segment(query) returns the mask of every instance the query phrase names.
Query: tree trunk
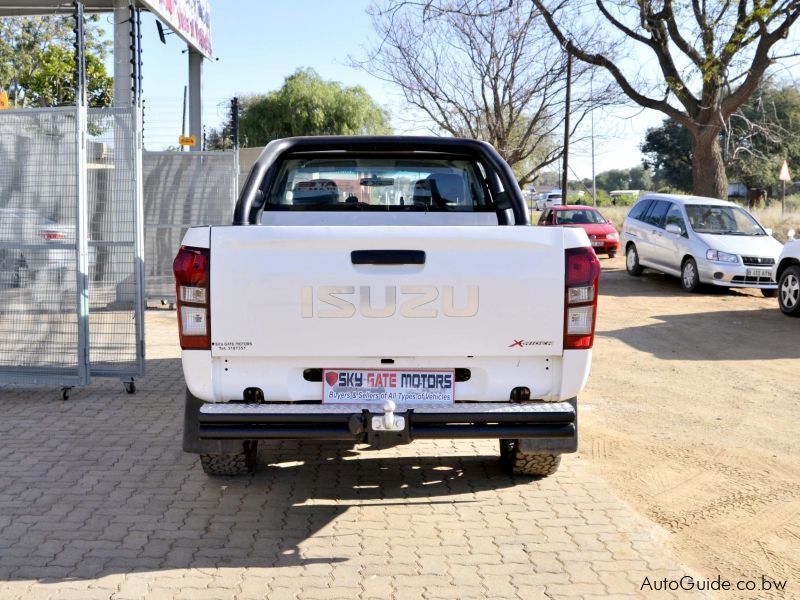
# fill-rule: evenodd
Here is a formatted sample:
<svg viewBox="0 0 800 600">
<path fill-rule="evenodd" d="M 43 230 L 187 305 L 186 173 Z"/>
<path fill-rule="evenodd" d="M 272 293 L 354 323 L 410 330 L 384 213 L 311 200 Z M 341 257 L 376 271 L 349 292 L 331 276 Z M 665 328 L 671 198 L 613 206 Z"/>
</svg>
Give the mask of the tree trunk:
<svg viewBox="0 0 800 600">
<path fill-rule="evenodd" d="M 698 196 L 702 196 L 727 200 L 728 196 L 728 181 L 721 149 L 719 142 L 719 129 L 712 127 L 708 127 L 693 136 L 693 156 L 692 160 L 693 178 L 693 193 Z"/>
</svg>

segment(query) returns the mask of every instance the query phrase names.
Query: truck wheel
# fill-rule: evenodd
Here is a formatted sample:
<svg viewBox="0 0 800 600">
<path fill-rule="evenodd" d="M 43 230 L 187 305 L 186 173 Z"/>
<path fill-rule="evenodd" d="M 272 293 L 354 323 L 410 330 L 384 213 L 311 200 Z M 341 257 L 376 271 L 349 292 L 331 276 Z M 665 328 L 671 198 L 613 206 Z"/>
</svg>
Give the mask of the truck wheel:
<svg viewBox="0 0 800 600">
<path fill-rule="evenodd" d="M 632 276 L 638 276 L 642 274 L 643 270 L 640 264 L 637 250 L 634 244 L 630 243 L 626 250 L 626 269 L 628 274 Z"/>
<path fill-rule="evenodd" d="M 244 448 L 241 453 L 209 454 L 200 454 L 201 466 L 206 474 L 212 476 L 232 476 L 252 474 L 255 470 L 256 465 L 257 447 L 257 441 L 245 442 Z"/>
<path fill-rule="evenodd" d="M 561 454 L 535 453 L 524 452 L 520 450 L 519 440 L 500 439 L 500 446 L 501 460 L 506 468 L 511 474 L 544 477 L 554 474 L 558 470 L 561 458 Z"/>
</svg>

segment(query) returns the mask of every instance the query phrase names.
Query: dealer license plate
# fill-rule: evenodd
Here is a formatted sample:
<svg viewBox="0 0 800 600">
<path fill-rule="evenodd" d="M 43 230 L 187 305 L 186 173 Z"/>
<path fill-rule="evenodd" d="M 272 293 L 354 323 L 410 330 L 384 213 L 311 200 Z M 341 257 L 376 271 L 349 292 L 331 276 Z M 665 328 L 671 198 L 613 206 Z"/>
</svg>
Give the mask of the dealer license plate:
<svg viewBox="0 0 800 600">
<path fill-rule="evenodd" d="M 748 277 L 771 278 L 772 274 L 770 269 L 764 269 L 748 268 L 746 271 L 747 278 Z"/>
<path fill-rule="evenodd" d="M 381 406 L 387 399 L 398 403 L 416 402 L 450 404 L 454 402 L 455 375 L 453 370 L 394 370 L 372 369 L 323 369 L 323 403 L 330 404 L 373 403 Z"/>
</svg>

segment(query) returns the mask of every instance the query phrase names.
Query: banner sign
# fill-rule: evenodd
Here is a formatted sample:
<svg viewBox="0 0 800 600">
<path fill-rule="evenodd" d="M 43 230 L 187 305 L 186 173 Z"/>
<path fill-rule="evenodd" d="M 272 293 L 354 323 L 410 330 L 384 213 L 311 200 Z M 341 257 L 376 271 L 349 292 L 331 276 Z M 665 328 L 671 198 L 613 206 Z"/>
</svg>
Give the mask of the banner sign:
<svg viewBox="0 0 800 600">
<path fill-rule="evenodd" d="M 153 14 L 195 49 L 208 58 L 213 58 L 211 38 L 210 15 L 210 5 L 209 0 L 142 0 L 143 4 L 148 7 Z"/>
<path fill-rule="evenodd" d="M 397 404 L 411 403 L 415 402 L 449 404 L 454 403 L 454 393 L 455 377 L 453 371 L 433 370 L 392 370 L 370 369 L 323 369 L 323 403 L 333 404 L 374 403 L 380 406 L 387 400 L 391 400 Z"/>
</svg>

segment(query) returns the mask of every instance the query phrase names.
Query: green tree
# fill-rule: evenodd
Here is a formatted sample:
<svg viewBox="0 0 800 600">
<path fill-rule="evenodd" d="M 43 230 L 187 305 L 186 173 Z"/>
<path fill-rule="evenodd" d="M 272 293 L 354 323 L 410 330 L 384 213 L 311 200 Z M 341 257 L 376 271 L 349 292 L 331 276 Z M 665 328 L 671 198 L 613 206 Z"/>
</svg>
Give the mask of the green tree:
<svg viewBox="0 0 800 600">
<path fill-rule="evenodd" d="M 240 137 L 242 146 L 261 146 L 272 140 L 292 136 L 328 135 L 391 134 L 388 112 L 378 106 L 362 86 L 346 87 L 337 82 L 323 80 L 313 69 L 300 69 L 285 79 L 281 88 L 268 94 L 246 97 L 241 100 Z"/>
<path fill-rule="evenodd" d="M 575 20 L 575 3 L 564 0 L 531 0 L 541 11 L 559 45 L 566 48 L 581 61 L 604 68 L 616 81 L 622 91 L 633 101 L 643 107 L 660 111 L 687 129 L 692 141 L 693 191 L 699 195 L 723 198 L 727 197 L 727 179 L 720 139 L 728 121 L 757 89 L 768 68 L 780 59 L 795 55 L 794 43 L 787 41 L 789 31 L 800 16 L 800 2 L 796 0 L 748 0 L 708 2 L 704 0 L 595 0 L 597 13 Z M 575 24 L 591 19 L 605 27 L 607 48 L 600 50 L 588 46 L 575 30 Z M 647 57 L 655 58 L 655 69 L 643 69 Z M 631 47 L 641 48 L 645 54 L 639 57 L 630 51 Z"/>
<path fill-rule="evenodd" d="M 15 107 L 38 106 L 53 106 L 75 103 L 75 74 L 73 46 L 74 41 L 73 22 L 70 17 L 14 17 L 0 18 L 0 88 L 8 93 L 10 104 Z M 110 43 L 102 39 L 104 32 L 99 26 L 99 16 L 91 16 L 86 23 L 86 67 L 90 106 L 99 107 L 111 105 L 113 93 L 113 79 L 107 74 L 103 61 L 108 53 Z"/>
<path fill-rule="evenodd" d="M 800 91 L 791 86 L 780 88 L 767 83 L 761 86 L 745 104 L 730 117 L 720 138 L 728 177 L 743 183 L 750 188 L 768 188 L 776 184 L 780 166 L 783 160 L 788 160 L 790 164 L 800 166 Z M 657 188 L 664 185 L 677 189 L 687 191 L 692 189 L 692 168 L 693 160 L 691 136 L 686 128 L 670 119 L 665 119 L 662 126 L 648 130 L 641 148 L 645 156 L 644 165 L 654 168 Z"/>
<path fill-rule="evenodd" d="M 652 186 L 652 175 L 649 169 L 643 166 L 638 166 L 630 168 L 629 172 L 629 179 L 630 189 L 639 190 L 650 190 Z"/>
<path fill-rule="evenodd" d="M 613 190 L 623 190 L 630 189 L 631 177 L 629 169 L 614 169 L 602 172 L 596 176 L 597 187 L 609 192 Z"/>
<path fill-rule="evenodd" d="M 730 119 L 730 135 L 726 137 L 725 147 L 728 155 L 728 174 L 733 178 L 741 181 L 750 188 L 769 188 L 777 185 L 780 166 L 785 159 L 793 166 L 800 166 L 800 91 L 794 87 L 780 88 L 765 86 L 758 90 L 747 104 Z"/>
<path fill-rule="evenodd" d="M 685 127 L 667 117 L 660 127 L 648 129 L 645 135 L 645 139 L 640 148 L 645 157 L 643 164 L 654 171 L 656 187 L 667 186 L 678 190 L 687 191 L 692 190 L 692 168 L 693 160 L 691 135 Z"/>
</svg>

